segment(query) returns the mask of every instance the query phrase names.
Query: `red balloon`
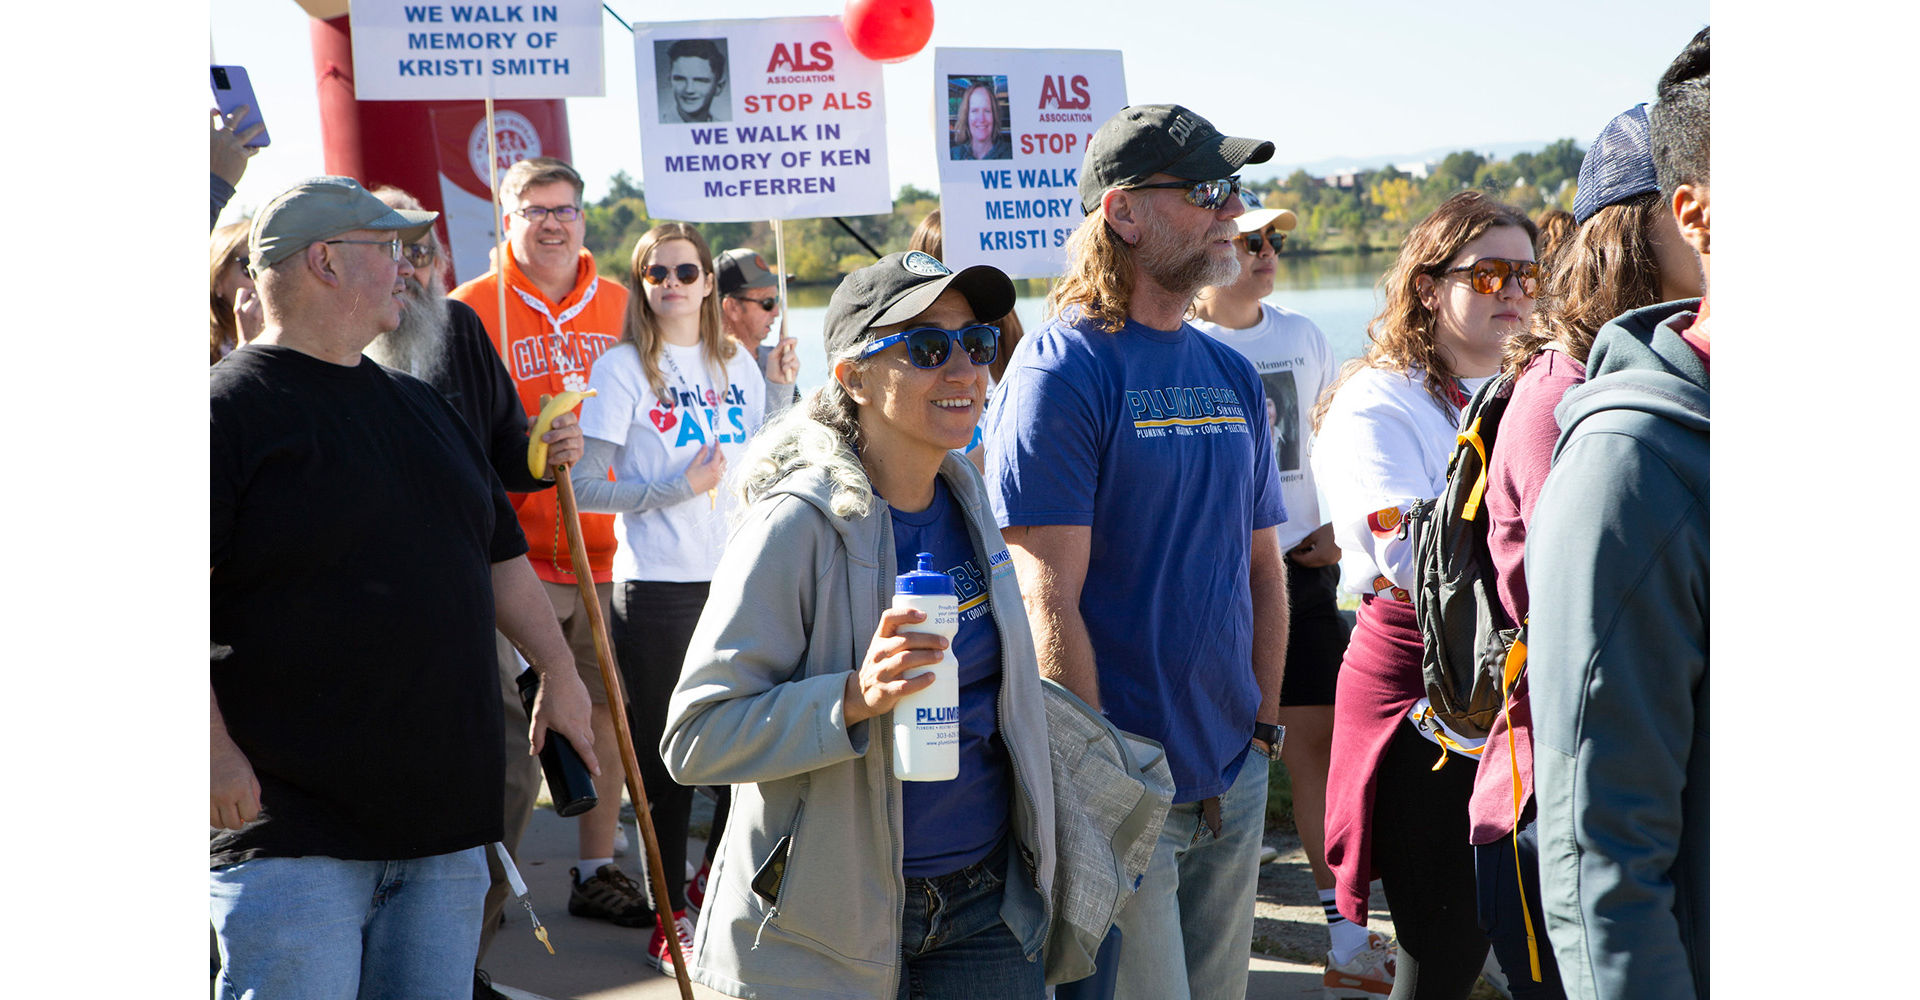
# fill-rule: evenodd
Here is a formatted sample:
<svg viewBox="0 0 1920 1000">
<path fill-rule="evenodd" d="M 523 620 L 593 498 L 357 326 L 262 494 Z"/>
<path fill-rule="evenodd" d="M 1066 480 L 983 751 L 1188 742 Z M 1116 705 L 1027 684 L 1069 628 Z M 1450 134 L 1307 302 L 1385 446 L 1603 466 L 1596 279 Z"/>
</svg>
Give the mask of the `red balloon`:
<svg viewBox="0 0 1920 1000">
<path fill-rule="evenodd" d="M 851 43 L 863 55 L 880 62 L 896 62 L 910 58 L 924 48 L 933 31 L 934 15 L 931 0 L 847 0 L 843 15 L 843 25 Z"/>
</svg>

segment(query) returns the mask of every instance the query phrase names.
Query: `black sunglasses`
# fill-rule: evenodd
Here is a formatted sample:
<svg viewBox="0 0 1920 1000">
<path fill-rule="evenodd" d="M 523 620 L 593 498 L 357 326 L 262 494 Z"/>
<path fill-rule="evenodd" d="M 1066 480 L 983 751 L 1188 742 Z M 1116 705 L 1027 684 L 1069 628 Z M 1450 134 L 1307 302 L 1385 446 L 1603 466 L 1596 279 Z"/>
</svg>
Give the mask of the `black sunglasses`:
<svg viewBox="0 0 1920 1000">
<path fill-rule="evenodd" d="M 1269 244 L 1276 255 L 1281 253 L 1286 237 L 1284 233 L 1275 231 L 1264 233 L 1245 233 L 1240 238 L 1246 252 L 1253 255 L 1259 255 L 1263 243 Z"/>
<path fill-rule="evenodd" d="M 859 355 L 859 359 L 866 359 L 903 340 L 907 342 L 909 362 L 918 368 L 935 369 L 943 367 L 949 358 L 951 345 L 957 342 L 973 364 L 982 366 L 991 364 L 997 356 L 999 329 L 992 324 L 970 324 L 956 331 L 934 326 L 916 327 L 883 337 L 870 343 Z"/>
<path fill-rule="evenodd" d="M 774 296 L 758 299 L 742 296 L 730 296 L 735 300 L 757 305 L 767 312 L 773 312 L 779 307 L 779 296 Z"/>
<path fill-rule="evenodd" d="M 431 243 L 422 242 L 418 243 L 407 244 L 404 249 L 404 254 L 410 265 L 422 271 L 435 260 L 437 254 L 437 248 Z"/>
<path fill-rule="evenodd" d="M 658 264 L 648 266 L 640 274 L 648 284 L 658 285 L 664 283 L 670 274 L 682 285 L 690 285 L 699 279 L 703 271 L 700 265 L 693 263 L 682 263 L 671 268 Z"/>
<path fill-rule="evenodd" d="M 1241 190 L 1241 181 L 1239 175 L 1226 178 L 1194 181 L 1190 180 L 1172 182 L 1134 185 L 1131 189 L 1185 189 L 1185 200 L 1197 207 L 1211 211 L 1220 209 Z"/>
</svg>

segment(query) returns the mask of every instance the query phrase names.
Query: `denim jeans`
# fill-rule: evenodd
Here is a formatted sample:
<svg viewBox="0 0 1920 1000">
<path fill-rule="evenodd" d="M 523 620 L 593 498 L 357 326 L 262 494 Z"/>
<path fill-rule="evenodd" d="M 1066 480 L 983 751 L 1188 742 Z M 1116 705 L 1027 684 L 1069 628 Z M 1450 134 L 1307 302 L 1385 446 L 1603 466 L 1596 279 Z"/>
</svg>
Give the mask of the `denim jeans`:
<svg viewBox="0 0 1920 1000">
<path fill-rule="evenodd" d="M 1030 961 L 1000 915 L 1008 848 L 1005 840 L 987 859 L 954 873 L 925 879 L 906 878 L 898 1000 L 1041 1000 L 1045 993 L 1044 967 L 1037 957 Z"/>
<path fill-rule="evenodd" d="M 1115 921 L 1125 937 L 1118 966 L 1117 1000 L 1245 1000 L 1260 848 L 1263 833 L 1269 761 L 1251 751 L 1234 784 L 1219 799 L 1221 834 L 1216 839 L 1204 823 L 1201 802 L 1177 803 L 1170 810 L 1144 879 Z"/>
<path fill-rule="evenodd" d="M 214 987 L 216 999 L 270 998 L 274 1000 L 464 1000 L 471 996 L 480 918 L 489 877 L 481 846 L 459 852 L 403 861 L 352 861 L 323 857 L 253 859 L 209 872 L 211 913 L 223 965 Z"/>
</svg>

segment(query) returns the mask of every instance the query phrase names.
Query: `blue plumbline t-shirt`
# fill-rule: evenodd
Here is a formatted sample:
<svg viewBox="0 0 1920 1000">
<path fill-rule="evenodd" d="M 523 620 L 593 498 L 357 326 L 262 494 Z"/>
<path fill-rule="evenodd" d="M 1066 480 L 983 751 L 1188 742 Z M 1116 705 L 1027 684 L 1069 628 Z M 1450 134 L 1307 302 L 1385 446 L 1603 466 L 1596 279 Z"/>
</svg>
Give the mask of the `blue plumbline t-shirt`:
<svg viewBox="0 0 1920 1000">
<path fill-rule="evenodd" d="M 1185 324 L 1171 333 L 1129 322 L 1116 334 L 1056 319 L 1022 340 L 986 414 L 987 482 L 999 525 L 1090 525 L 1088 566 L 1079 607 L 1093 644 L 1103 707 L 1112 724 L 1165 745 L 1179 803 L 1211 797 L 1228 789 L 1243 762 L 1260 700 L 1251 666 L 1252 616 L 1249 571 L 1251 533 L 1286 520 L 1265 413 L 1265 391 L 1253 366 L 1237 352 Z"/>
<path fill-rule="evenodd" d="M 936 477 L 934 500 L 924 511 L 908 513 L 890 507 L 899 574 L 917 569 L 916 553 L 932 552 L 934 566 L 953 579 L 960 623 L 951 649 L 960 668 L 959 776 L 945 782 L 903 782 L 904 876 L 923 878 L 947 874 L 984 860 L 1007 832 L 1009 803 L 1008 758 L 997 734 L 997 703 L 1000 687 L 1000 642 L 992 611 L 987 575 L 982 574 L 964 518 L 944 481 Z"/>
</svg>

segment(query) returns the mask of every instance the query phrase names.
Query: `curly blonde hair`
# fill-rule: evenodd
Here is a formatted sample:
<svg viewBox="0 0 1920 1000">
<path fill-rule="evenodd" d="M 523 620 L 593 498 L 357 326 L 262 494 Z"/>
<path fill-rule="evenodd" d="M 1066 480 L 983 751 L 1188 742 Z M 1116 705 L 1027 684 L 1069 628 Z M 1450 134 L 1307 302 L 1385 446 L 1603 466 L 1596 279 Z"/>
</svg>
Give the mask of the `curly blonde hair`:
<svg viewBox="0 0 1920 1000">
<path fill-rule="evenodd" d="M 1567 354 L 1584 365 L 1598 330 L 1617 315 L 1661 301 L 1661 276 L 1651 234 L 1665 205 L 1658 192 L 1647 192 L 1600 209 L 1557 246 L 1543 280 L 1530 327 L 1510 339 L 1503 353 L 1503 369 L 1517 372 L 1550 343 L 1559 342 Z"/>
<path fill-rule="evenodd" d="M 664 345 L 658 329 L 658 322 L 645 293 L 643 273 L 657 247 L 672 240 L 686 240 L 694 246 L 703 272 L 711 279 L 714 273 L 713 258 L 708 244 L 693 226 L 676 222 L 656 225 L 643 234 L 634 248 L 628 275 L 630 294 L 621 338 L 633 342 L 639 351 L 647 380 L 657 396 L 665 399 L 667 391 L 660 361 Z M 734 339 L 725 335 L 719 303 L 718 287 L 715 281 L 702 301 L 699 325 L 703 360 L 710 365 L 716 361 L 723 367 L 734 356 L 738 345 Z M 713 372 L 714 385 L 724 385 L 724 375 Z"/>
<path fill-rule="evenodd" d="M 1407 234 L 1395 263 L 1379 281 L 1386 305 L 1368 324 L 1368 346 L 1362 357 L 1348 361 L 1316 402 L 1312 415 L 1313 426 L 1318 430 L 1338 388 L 1357 371 L 1369 368 L 1405 373 L 1423 370 L 1426 391 L 1445 413 L 1457 411 L 1448 392 L 1457 377 L 1441 349 L 1434 330 L 1434 313 L 1419 300 L 1417 277 L 1442 273 L 1465 246 L 1496 226 L 1511 226 L 1525 231 L 1531 243 L 1539 238 L 1536 227 L 1524 214 L 1474 189 L 1451 196 Z"/>
</svg>

